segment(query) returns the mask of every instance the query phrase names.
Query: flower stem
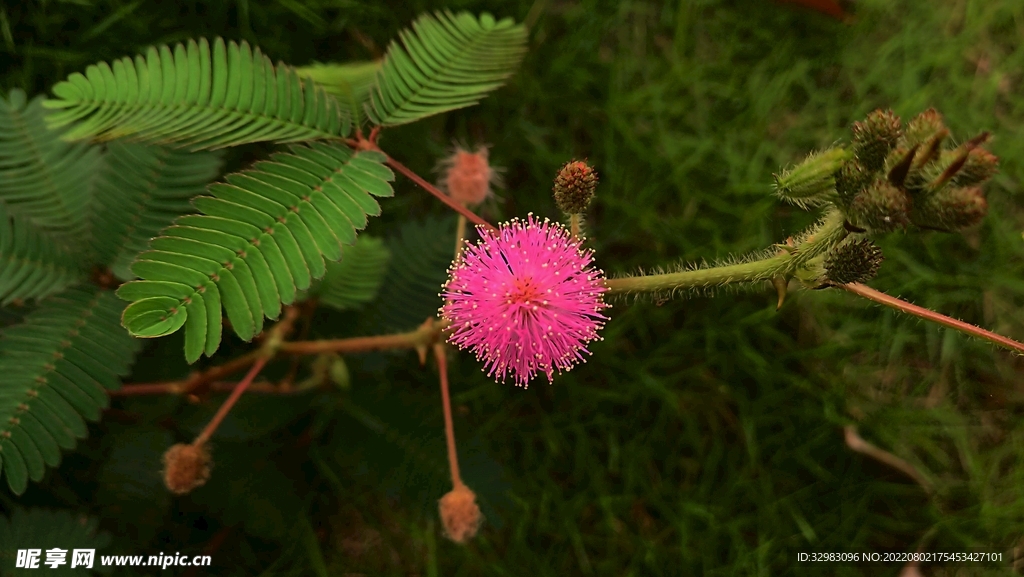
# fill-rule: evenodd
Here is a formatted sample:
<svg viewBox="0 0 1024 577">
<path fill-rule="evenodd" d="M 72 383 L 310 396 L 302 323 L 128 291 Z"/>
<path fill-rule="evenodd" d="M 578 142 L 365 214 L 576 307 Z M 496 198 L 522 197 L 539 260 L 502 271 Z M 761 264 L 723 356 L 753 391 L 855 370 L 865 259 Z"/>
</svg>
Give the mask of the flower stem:
<svg viewBox="0 0 1024 577">
<path fill-rule="evenodd" d="M 848 233 L 843 225 L 844 217 L 837 209 L 826 215 L 818 225 L 807 234 L 795 248 L 788 248 L 779 254 L 736 264 L 680 272 L 608 279 L 604 282 L 611 294 L 671 291 L 681 289 L 700 288 L 746 282 L 769 281 L 776 277 L 788 278 L 809 261 L 842 241 Z"/>
<path fill-rule="evenodd" d="M 460 213 L 457 220 L 456 235 L 456 242 L 454 254 L 454 260 L 458 261 L 461 256 L 464 246 L 464 241 L 466 236 L 467 220 L 465 216 Z"/>
<path fill-rule="evenodd" d="M 859 283 L 849 283 L 840 287 L 849 292 L 900 311 L 956 330 L 969 335 L 977 337 L 1003 347 L 1019 352 L 1024 354 L 1024 344 L 1004 336 L 993 333 L 982 328 L 938 313 L 891 296 Z"/>
<path fill-rule="evenodd" d="M 216 414 L 199 435 L 193 442 L 193 446 L 200 446 L 204 444 L 209 440 L 233 406 L 238 400 L 255 378 L 269 359 L 266 355 L 258 358 L 242 381 L 240 381 L 226 401 L 222 405 Z"/>
<path fill-rule="evenodd" d="M 373 336 L 298 342 L 287 342 L 281 344 L 280 351 L 284 353 L 306 355 L 330 352 L 341 353 L 350 353 L 399 348 L 418 348 L 432 344 L 439 336 L 446 324 L 442 322 L 428 322 L 413 331 L 388 335 Z"/>
<path fill-rule="evenodd" d="M 426 190 L 457 212 L 475 224 L 483 226 L 495 232 L 497 228 L 485 221 L 462 204 L 455 201 L 450 197 L 426 181 L 410 169 L 388 155 L 386 163 L 404 175 L 422 188 Z"/>
<path fill-rule="evenodd" d="M 448 382 L 447 364 L 443 343 L 435 343 L 433 349 L 437 362 L 439 372 L 442 401 L 445 423 L 445 428 L 449 466 L 453 484 L 456 488 L 462 484 L 458 463 Z"/>
<path fill-rule="evenodd" d="M 581 214 L 575 213 L 570 215 L 570 227 L 572 236 L 577 239 L 580 239 L 580 235 L 581 227 L 580 223 L 581 219 Z"/>
</svg>

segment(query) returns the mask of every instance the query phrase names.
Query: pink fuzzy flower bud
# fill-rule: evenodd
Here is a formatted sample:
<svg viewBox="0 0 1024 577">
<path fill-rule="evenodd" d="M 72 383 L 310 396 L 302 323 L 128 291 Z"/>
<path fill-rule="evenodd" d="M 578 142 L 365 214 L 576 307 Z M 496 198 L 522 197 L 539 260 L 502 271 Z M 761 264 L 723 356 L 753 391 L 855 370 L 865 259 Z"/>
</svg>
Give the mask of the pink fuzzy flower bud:
<svg viewBox="0 0 1024 577">
<path fill-rule="evenodd" d="M 478 147 L 475 152 L 470 152 L 456 145 L 453 155 L 441 162 L 442 174 L 440 185 L 443 190 L 455 200 L 466 205 L 475 206 L 483 202 L 491 193 L 491 185 L 497 183 L 498 176 L 495 170 L 488 163 L 488 149 L 482 146 Z"/>
</svg>

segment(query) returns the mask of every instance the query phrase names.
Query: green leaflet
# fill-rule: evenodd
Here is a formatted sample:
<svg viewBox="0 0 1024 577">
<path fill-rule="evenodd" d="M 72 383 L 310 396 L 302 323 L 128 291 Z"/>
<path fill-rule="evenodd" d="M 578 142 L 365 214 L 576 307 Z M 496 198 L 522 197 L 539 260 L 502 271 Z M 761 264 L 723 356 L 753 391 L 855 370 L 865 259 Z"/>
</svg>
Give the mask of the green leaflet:
<svg viewBox="0 0 1024 577">
<path fill-rule="evenodd" d="M 52 128 L 77 123 L 64 137 L 70 140 L 81 139 L 107 140 L 120 137 L 128 137 L 159 143 L 181 143 L 193 150 L 219 148 L 260 141 L 289 142 L 346 137 L 351 127 L 349 115 L 324 88 L 303 86 L 295 70 L 282 64 L 273 67 L 270 59 L 244 41 L 239 44 L 217 38 L 211 44 L 204 38 L 173 46 L 150 47 L 146 54 L 88 66 L 84 73 L 75 73 L 53 87 L 54 98 L 43 105 L 54 110 L 46 118 Z"/>
<path fill-rule="evenodd" d="M 190 363 L 217 350 L 221 336 L 221 308 L 239 337 L 249 341 L 262 330 L 264 317 L 274 318 L 316 279 L 328 272 L 325 263 L 343 258 L 370 215 L 379 214 L 380 208 L 373 196 L 391 196 L 393 175 L 384 165 L 385 155 L 371 151 L 354 153 L 347 148 L 317 143 L 292 147 L 289 153 L 279 153 L 210 187 L 210 196 L 195 198 L 194 205 L 202 214 L 181 216 L 141 253 L 131 267 L 131 272 L 142 279 L 121 285 L 117 296 L 133 302 L 123 311 L 122 324 L 136 337 L 159 337 L 185 328 L 185 357 Z"/>
<path fill-rule="evenodd" d="M 0 305 L 6 305 L 16 299 L 40 298 L 60 291 L 81 280 L 84 274 L 79 260 L 58 244 L 49 236 L 41 232 L 24 219 L 9 213 L 4 204 L 0 203 Z"/>
<path fill-rule="evenodd" d="M 447 271 L 452 262 L 454 251 L 455 218 L 450 215 L 442 217 L 431 217 L 421 220 L 410 220 L 402 224 L 397 233 L 387 239 L 387 245 L 391 256 L 378 298 L 366 316 L 374 323 L 371 329 L 374 333 L 381 332 L 409 330 L 421 324 L 425 319 L 435 317 L 442 302 L 438 294 L 448 275 Z"/>
<path fill-rule="evenodd" d="M 133 278 L 128 268 L 135 256 L 145 250 L 147 243 L 175 218 L 192 210 L 191 199 L 203 193 L 207 184 L 217 176 L 220 168 L 220 155 L 208 152 L 190 152 L 159 146 L 119 141 L 114 141 L 107 146 L 103 166 L 97 179 L 95 196 L 90 217 L 90 230 L 93 243 L 93 254 L 96 261 L 110 266 L 115 275 L 124 280 Z"/>
<path fill-rule="evenodd" d="M 473 105 L 506 81 L 518 66 L 526 50 L 527 29 L 509 19 L 497 21 L 486 12 L 478 19 L 465 11 L 457 15 L 445 11 L 421 16 L 413 23 L 412 29 L 400 32 L 401 44 L 394 41 L 390 44 L 381 69 L 377 76 L 377 86 L 365 111 L 373 123 L 385 126 L 400 125 L 448 111 Z"/>
<path fill-rule="evenodd" d="M 388 267 L 390 252 L 382 240 L 363 235 L 347 252 L 345 259 L 340 262 L 328 262 L 326 275 L 315 291 L 320 302 L 327 306 L 341 310 L 353 308 L 373 300 L 379 291 Z"/>
<path fill-rule="evenodd" d="M 80 235 L 85 231 L 87 207 L 91 197 L 91 181 L 99 160 L 100 152 L 97 148 L 80 143 L 72 144 L 60 141 L 63 131 L 48 130 L 44 119 L 43 96 L 28 101 L 24 92 L 16 89 L 10 92 L 7 99 L 0 98 L 0 201 L 7 206 L 8 212 L 19 217 L 34 228 L 52 238 L 51 242 L 69 250 L 79 249 Z"/>
<path fill-rule="evenodd" d="M 60 450 L 74 447 L 76 438 L 84 437 L 87 432 L 82 417 L 97 421 L 108 402 L 106 390 L 120 387 L 119 378 L 127 373 L 139 345 L 116 324 L 123 307 L 111 291 L 73 289 L 46 299 L 20 323 L 6 327 L 0 333 L 0 374 L 4 375 L 0 391 L 0 466 L 12 491 L 20 495 L 26 488 L 28 480 L 40 481 L 47 466 L 55 466 L 60 461 Z"/>
</svg>

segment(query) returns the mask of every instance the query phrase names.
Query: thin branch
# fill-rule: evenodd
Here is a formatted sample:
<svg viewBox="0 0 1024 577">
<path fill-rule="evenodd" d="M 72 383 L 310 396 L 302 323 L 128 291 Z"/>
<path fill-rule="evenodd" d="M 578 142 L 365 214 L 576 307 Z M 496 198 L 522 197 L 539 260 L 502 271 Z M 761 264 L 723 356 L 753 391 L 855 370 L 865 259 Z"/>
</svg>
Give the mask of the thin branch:
<svg viewBox="0 0 1024 577">
<path fill-rule="evenodd" d="M 410 169 L 388 155 L 387 160 L 387 164 L 435 196 L 458 213 L 464 216 L 472 223 L 483 226 L 496 233 L 498 229 L 489 223 L 460 203 L 457 202 L 441 191 L 426 181 Z"/>
<path fill-rule="evenodd" d="M 280 348 L 281 352 L 292 354 L 307 355 L 329 352 L 346 353 L 366 352 L 378 350 L 406 348 L 425 349 L 437 340 L 442 330 L 446 327 L 446 323 L 429 319 L 416 330 L 410 332 L 388 335 L 283 343 Z"/>
<path fill-rule="evenodd" d="M 444 415 L 448 457 L 453 486 L 458 487 L 462 485 L 457 456 L 456 445 L 450 399 L 446 355 L 444 345 L 439 342 L 434 344 L 433 350 L 436 358 L 439 372 L 443 411 Z"/>
<path fill-rule="evenodd" d="M 154 383 L 140 383 L 124 385 L 121 389 L 108 392 L 112 396 L 128 396 L 150 394 L 171 393 L 178 394 L 191 393 L 214 381 L 220 380 L 249 366 L 260 356 L 259 350 L 254 350 L 220 365 L 212 367 L 203 372 L 195 373 L 186 380 Z"/>
<path fill-rule="evenodd" d="M 233 386 L 228 387 L 219 382 L 225 377 L 251 364 L 262 355 L 272 358 L 281 353 L 296 355 L 313 355 L 327 352 L 354 353 L 393 349 L 416 349 L 423 363 L 427 349 L 441 338 L 441 333 L 448 325 L 444 320 L 428 319 L 414 331 L 390 335 L 309 341 L 281 342 L 268 349 L 261 348 L 195 375 L 184 381 L 129 384 L 116 391 L 110 391 L 110 396 L 129 396 L 153 394 L 190 394 L 200 387 L 214 391 L 233 390 Z M 282 394 L 295 391 L 283 390 L 268 384 L 253 386 L 253 392 Z M 282 333 L 286 329 L 290 330 L 291 324 L 279 328 L 285 321 L 270 329 Z M 289 315 L 284 320 L 292 319 L 289 323 L 295 319 Z"/>
<path fill-rule="evenodd" d="M 267 356 L 261 356 L 253 365 L 245 377 L 240 381 L 226 401 L 222 404 L 220 408 L 213 418 L 196 438 L 193 442 L 193 446 L 200 446 L 206 443 L 211 437 L 231 409 L 262 369 L 269 359 Z"/>
<path fill-rule="evenodd" d="M 301 309 L 299 317 L 303 321 L 299 336 L 300 341 L 305 340 L 308 336 L 312 323 L 312 319 L 319 304 L 319 299 L 314 297 L 295 305 Z M 286 377 L 280 381 L 280 388 L 286 392 L 291 390 L 299 367 L 299 358 L 292 358 L 292 362 Z"/>
<path fill-rule="evenodd" d="M 866 455 L 905 474 L 916 482 L 930 495 L 935 491 L 932 484 L 911 464 L 903 459 L 876 446 L 864 440 L 859 434 L 855 425 L 846 425 L 844 429 L 845 442 L 849 448 L 856 452 Z"/>
<path fill-rule="evenodd" d="M 956 330 L 988 341 L 995 344 L 1024 354 L 1024 344 L 974 325 L 946 316 L 934 311 L 918 306 L 881 292 L 860 283 L 850 283 L 840 286 L 845 290 L 897 310 Z"/>
</svg>

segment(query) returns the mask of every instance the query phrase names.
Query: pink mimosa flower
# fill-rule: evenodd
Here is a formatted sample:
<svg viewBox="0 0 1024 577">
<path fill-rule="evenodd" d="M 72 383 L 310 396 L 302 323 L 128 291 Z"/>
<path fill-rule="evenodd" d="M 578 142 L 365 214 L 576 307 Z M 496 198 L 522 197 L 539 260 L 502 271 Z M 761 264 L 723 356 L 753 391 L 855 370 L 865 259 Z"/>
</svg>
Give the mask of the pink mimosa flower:
<svg viewBox="0 0 1024 577">
<path fill-rule="evenodd" d="M 440 312 L 451 324 L 449 342 L 463 349 L 469 347 L 484 364 L 488 374 L 503 382 L 510 373 L 517 385 L 525 387 L 540 372 L 546 373 L 550 383 L 556 369 L 560 372 L 570 370 L 576 362 L 585 361 L 586 343 L 599 338 L 597 334 L 607 318 L 600 313 L 609 306 L 603 300 L 604 287 L 602 271 L 592 266 L 592 251 L 581 249 L 580 243 L 562 225 L 548 221 L 538 222 L 531 214 L 526 221 L 515 219 L 502 225 L 496 234 L 478 226 L 482 240 L 475 244 L 468 244 L 461 257 L 450 269 L 450 276 L 441 295 L 446 301 Z"/>
</svg>

